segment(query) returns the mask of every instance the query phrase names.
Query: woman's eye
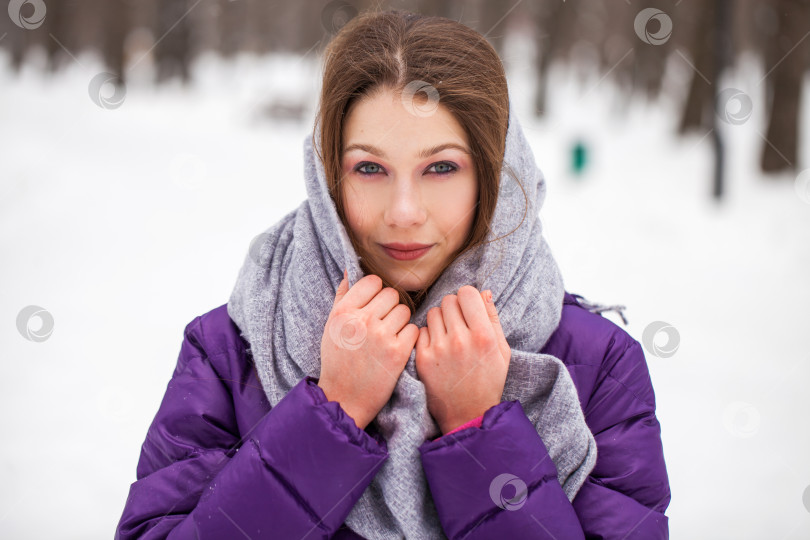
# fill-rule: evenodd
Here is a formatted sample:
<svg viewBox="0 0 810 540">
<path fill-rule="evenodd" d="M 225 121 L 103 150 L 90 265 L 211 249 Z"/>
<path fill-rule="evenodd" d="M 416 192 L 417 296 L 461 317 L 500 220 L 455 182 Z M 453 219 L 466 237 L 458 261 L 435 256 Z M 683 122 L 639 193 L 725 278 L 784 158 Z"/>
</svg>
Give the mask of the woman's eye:
<svg viewBox="0 0 810 540">
<path fill-rule="evenodd" d="M 436 168 L 435 172 L 440 175 L 444 175 L 453 172 L 457 169 L 455 166 L 450 163 L 446 162 L 440 162 L 431 166 L 431 168 Z"/>
<path fill-rule="evenodd" d="M 383 170 L 378 164 L 371 162 L 365 162 L 358 165 L 354 170 L 363 175 L 368 176 L 381 173 Z M 440 175 L 440 176 L 449 174 L 457 170 L 456 166 L 449 162 L 439 162 L 432 165 L 426 172 L 428 172 L 432 169 L 434 169 L 434 174 Z"/>
<path fill-rule="evenodd" d="M 374 163 L 370 163 L 366 162 L 367 163 L 362 163 L 355 169 L 361 174 L 366 175 L 370 175 L 379 173 L 381 168 L 378 164 Z M 371 171 L 363 171 L 362 169 L 366 167 L 371 167 L 372 169 Z"/>
</svg>

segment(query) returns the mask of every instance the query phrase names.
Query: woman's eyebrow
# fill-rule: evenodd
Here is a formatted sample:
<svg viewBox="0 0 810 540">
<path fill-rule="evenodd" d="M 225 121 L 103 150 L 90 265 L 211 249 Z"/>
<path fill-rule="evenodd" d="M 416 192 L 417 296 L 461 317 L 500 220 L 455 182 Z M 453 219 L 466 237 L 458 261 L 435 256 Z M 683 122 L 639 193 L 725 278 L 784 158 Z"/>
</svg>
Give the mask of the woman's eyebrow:
<svg viewBox="0 0 810 540">
<path fill-rule="evenodd" d="M 470 152 L 467 148 L 456 143 L 448 142 L 424 149 L 418 154 L 418 158 L 425 158 L 435 154 L 443 150 L 450 148 L 456 149 L 464 153 L 469 154 Z M 379 156 L 385 159 L 389 159 L 381 149 L 369 144 L 357 143 L 353 143 L 346 147 L 343 152 L 345 154 L 352 150 L 359 149 Z"/>
</svg>

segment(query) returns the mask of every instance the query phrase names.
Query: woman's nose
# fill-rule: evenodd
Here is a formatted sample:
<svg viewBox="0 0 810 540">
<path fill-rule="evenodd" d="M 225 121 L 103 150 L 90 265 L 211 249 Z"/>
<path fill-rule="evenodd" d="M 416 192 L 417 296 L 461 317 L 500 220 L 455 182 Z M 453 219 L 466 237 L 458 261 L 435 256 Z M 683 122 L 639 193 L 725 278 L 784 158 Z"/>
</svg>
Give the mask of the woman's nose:
<svg viewBox="0 0 810 540">
<path fill-rule="evenodd" d="M 393 192 L 390 198 L 389 206 L 386 211 L 386 221 L 388 225 L 403 228 L 411 227 L 422 224 L 426 219 L 427 213 L 422 204 L 420 194 L 411 181 L 393 183 Z"/>
</svg>

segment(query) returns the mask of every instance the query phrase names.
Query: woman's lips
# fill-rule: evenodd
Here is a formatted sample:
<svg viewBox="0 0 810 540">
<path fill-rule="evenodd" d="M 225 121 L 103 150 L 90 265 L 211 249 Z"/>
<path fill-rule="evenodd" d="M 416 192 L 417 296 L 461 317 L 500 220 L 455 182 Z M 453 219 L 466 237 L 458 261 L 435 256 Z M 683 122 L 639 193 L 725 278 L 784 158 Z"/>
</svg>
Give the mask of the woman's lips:
<svg viewBox="0 0 810 540">
<path fill-rule="evenodd" d="M 414 260 L 419 258 L 426 254 L 433 246 L 432 245 L 424 248 L 413 250 L 397 250 L 385 246 L 381 246 L 384 251 L 391 257 L 397 260 Z"/>
</svg>

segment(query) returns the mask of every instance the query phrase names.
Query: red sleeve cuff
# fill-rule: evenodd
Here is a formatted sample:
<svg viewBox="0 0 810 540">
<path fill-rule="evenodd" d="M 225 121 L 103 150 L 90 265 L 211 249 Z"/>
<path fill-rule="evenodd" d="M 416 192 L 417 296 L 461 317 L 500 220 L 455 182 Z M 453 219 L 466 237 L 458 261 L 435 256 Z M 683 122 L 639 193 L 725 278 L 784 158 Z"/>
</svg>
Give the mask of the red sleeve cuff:
<svg viewBox="0 0 810 540">
<path fill-rule="evenodd" d="M 467 428 L 474 427 L 481 427 L 483 418 L 483 415 L 482 415 L 466 423 L 461 425 L 447 433 L 433 440 L 437 440 L 444 436 L 448 435 Z"/>
</svg>

